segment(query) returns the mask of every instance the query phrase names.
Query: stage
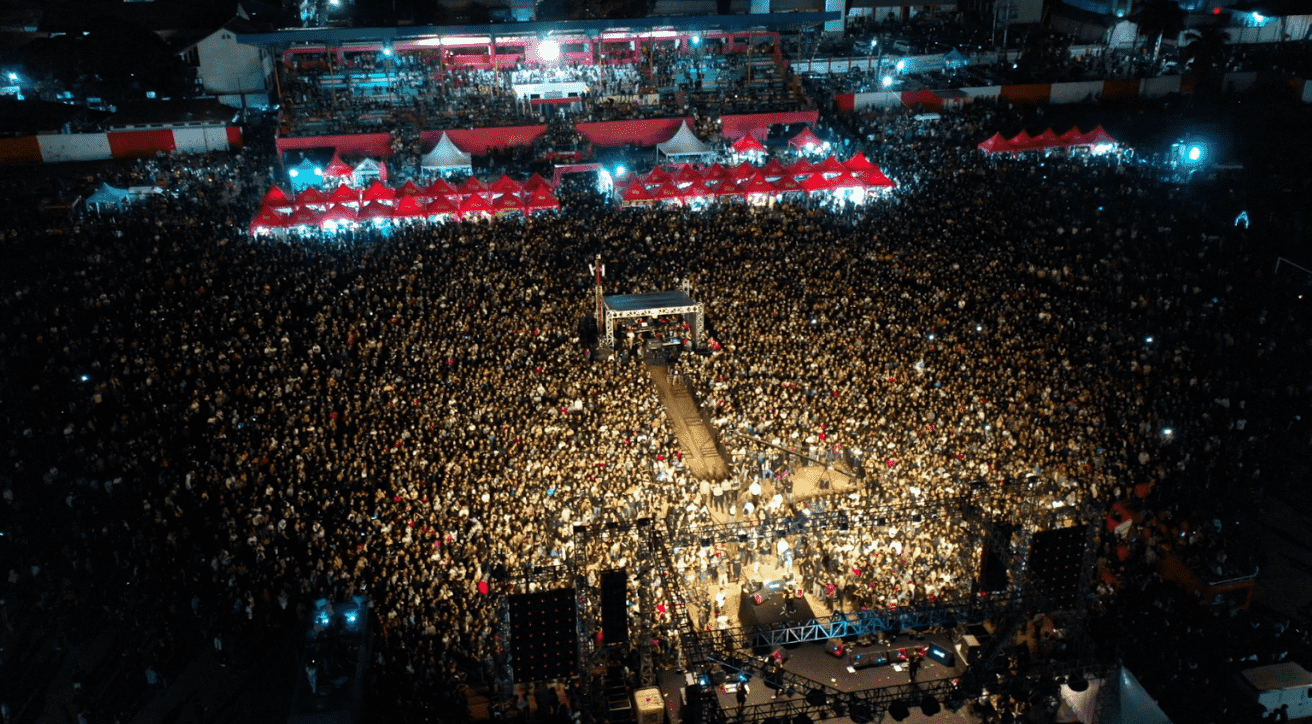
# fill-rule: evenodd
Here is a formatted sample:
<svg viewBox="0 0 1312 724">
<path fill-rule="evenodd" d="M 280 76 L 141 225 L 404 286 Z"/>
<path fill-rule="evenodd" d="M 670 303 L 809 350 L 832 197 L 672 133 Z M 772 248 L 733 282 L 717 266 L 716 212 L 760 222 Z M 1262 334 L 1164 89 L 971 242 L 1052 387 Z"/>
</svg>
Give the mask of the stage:
<svg viewBox="0 0 1312 724">
<path fill-rule="evenodd" d="M 739 599 L 738 618 L 741 626 L 746 627 L 784 622 L 799 621 L 816 618 L 806 597 L 798 597 L 796 584 L 777 580 L 767 582 L 757 591 L 741 595 Z M 764 601 L 758 605 L 754 597 L 759 594 Z"/>
</svg>

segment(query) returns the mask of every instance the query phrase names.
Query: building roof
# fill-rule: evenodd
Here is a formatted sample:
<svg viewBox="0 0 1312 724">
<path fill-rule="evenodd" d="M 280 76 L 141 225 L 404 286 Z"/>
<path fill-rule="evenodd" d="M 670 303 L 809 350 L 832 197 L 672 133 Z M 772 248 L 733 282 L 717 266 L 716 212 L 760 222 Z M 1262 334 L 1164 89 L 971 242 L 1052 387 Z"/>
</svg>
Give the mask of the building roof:
<svg viewBox="0 0 1312 724">
<path fill-rule="evenodd" d="M 111 113 L 84 107 L 32 99 L 18 100 L 10 96 L 0 97 L 0 134 L 31 134 L 46 131 L 60 131 L 66 123 L 99 123 L 110 117 Z"/>
<path fill-rule="evenodd" d="M 213 99 L 208 100 L 153 100 L 124 102 L 118 106 L 117 110 L 108 120 L 109 127 L 188 125 L 198 124 L 223 125 L 232 123 L 236 114 L 236 110 Z"/>
<path fill-rule="evenodd" d="M 1312 674 L 1305 670 L 1300 664 L 1292 662 L 1286 662 L 1248 669 L 1241 672 L 1243 677 L 1259 691 L 1271 691 L 1299 687 L 1312 687 Z"/>
</svg>

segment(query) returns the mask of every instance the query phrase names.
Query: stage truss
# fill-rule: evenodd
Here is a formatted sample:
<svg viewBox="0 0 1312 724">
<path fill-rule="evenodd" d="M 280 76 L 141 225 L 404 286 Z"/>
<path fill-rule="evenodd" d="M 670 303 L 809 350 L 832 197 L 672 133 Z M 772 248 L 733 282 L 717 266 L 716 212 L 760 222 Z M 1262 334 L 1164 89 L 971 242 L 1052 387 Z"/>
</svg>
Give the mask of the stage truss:
<svg viewBox="0 0 1312 724">
<path fill-rule="evenodd" d="M 668 290 L 654 293 L 619 295 L 609 295 L 602 297 L 599 309 L 603 318 L 598 320 L 604 343 L 608 348 L 615 349 L 615 320 L 679 315 L 688 325 L 694 345 L 701 346 L 705 341 L 704 305 L 695 301 L 683 290 Z"/>
</svg>

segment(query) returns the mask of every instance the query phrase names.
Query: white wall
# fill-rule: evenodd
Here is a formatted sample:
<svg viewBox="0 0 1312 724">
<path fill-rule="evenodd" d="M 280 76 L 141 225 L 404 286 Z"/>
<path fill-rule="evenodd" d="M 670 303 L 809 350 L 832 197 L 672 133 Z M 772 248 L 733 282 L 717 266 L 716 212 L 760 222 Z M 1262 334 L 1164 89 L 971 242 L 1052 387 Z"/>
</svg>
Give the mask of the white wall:
<svg viewBox="0 0 1312 724">
<path fill-rule="evenodd" d="M 901 94 L 896 92 L 871 92 L 854 94 L 854 110 L 860 110 L 865 108 L 899 106 L 901 105 Z"/>
<path fill-rule="evenodd" d="M 53 162 L 99 160 L 113 158 L 107 135 L 103 133 L 98 134 L 62 134 L 38 135 L 38 141 L 44 162 Z"/>
<path fill-rule="evenodd" d="M 1050 102 L 1054 104 L 1083 102 L 1088 96 L 1092 95 L 1095 101 L 1099 98 L 1103 90 L 1103 81 L 1087 81 L 1085 82 L 1068 82 L 1052 84 Z"/>
<path fill-rule="evenodd" d="M 266 81 L 266 70 L 270 62 L 261 48 L 236 42 L 235 34 L 224 27 L 199 42 L 196 48 L 200 75 L 206 92 L 215 95 L 236 95 L 267 90 Z"/>
<path fill-rule="evenodd" d="M 226 128 L 221 126 L 213 127 L 197 127 L 177 128 L 173 130 L 176 150 L 179 153 L 201 153 L 219 150 L 229 150 Z"/>
<path fill-rule="evenodd" d="M 845 19 L 844 14 L 846 7 L 846 0 L 825 0 L 825 6 L 824 8 L 826 12 L 837 12 L 841 16 L 836 20 L 825 22 L 825 32 L 840 33 L 844 31 L 845 25 Z"/>
<path fill-rule="evenodd" d="M 1145 79 L 1141 82 L 1140 91 L 1140 98 L 1156 98 L 1179 92 L 1181 80 L 1180 76 L 1165 76 Z"/>
</svg>

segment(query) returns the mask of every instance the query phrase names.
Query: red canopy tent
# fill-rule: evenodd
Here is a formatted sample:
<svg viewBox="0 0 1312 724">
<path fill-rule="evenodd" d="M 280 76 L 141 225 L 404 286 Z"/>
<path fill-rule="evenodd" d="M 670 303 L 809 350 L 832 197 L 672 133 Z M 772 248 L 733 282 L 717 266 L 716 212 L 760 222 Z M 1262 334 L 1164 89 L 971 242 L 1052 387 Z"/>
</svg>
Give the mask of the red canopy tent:
<svg viewBox="0 0 1312 724">
<path fill-rule="evenodd" d="M 757 168 L 746 162 L 743 162 L 728 170 L 730 177 L 737 181 L 741 181 L 744 179 L 750 178 L 756 175 Z"/>
<path fill-rule="evenodd" d="M 459 208 L 459 213 L 461 218 L 465 218 L 478 215 L 487 216 L 492 215 L 494 211 L 486 194 L 478 193 L 472 193 L 461 201 Z"/>
<path fill-rule="evenodd" d="M 397 219 L 421 218 L 428 215 L 425 204 L 416 196 L 407 194 L 401 196 L 392 212 L 392 218 Z"/>
<path fill-rule="evenodd" d="M 296 205 L 301 207 L 310 206 L 322 206 L 326 204 L 326 199 L 321 191 L 313 187 L 309 187 L 300 192 L 297 196 L 295 201 Z"/>
<path fill-rule="evenodd" d="M 703 179 L 709 182 L 720 182 L 726 179 L 730 178 L 730 174 L 724 167 L 717 163 L 714 163 L 703 172 Z"/>
<path fill-rule="evenodd" d="M 477 177 L 471 176 L 456 189 L 463 196 L 475 195 L 484 193 L 489 190 L 487 185 Z"/>
<path fill-rule="evenodd" d="M 706 198 L 715 196 L 715 192 L 702 180 L 695 180 L 688 186 L 680 191 L 685 199 L 699 198 Z"/>
<path fill-rule="evenodd" d="M 423 195 L 431 199 L 435 199 L 441 196 L 452 196 L 460 194 L 457 189 L 444 179 L 438 178 L 424 189 Z"/>
<path fill-rule="evenodd" d="M 809 127 L 805 127 L 802 131 L 789 140 L 789 144 L 793 149 L 798 150 L 816 151 L 823 148 L 825 142 L 820 139 L 813 133 Z"/>
<path fill-rule="evenodd" d="M 510 194 L 518 196 L 523 190 L 522 186 L 507 175 L 504 175 L 497 180 L 489 187 L 492 194 L 501 195 Z"/>
<path fill-rule="evenodd" d="M 896 183 L 887 177 L 878 166 L 872 166 L 872 168 L 867 170 L 854 172 L 852 175 L 863 183 L 869 188 L 892 187 L 896 187 Z"/>
<path fill-rule="evenodd" d="M 658 165 L 642 177 L 644 183 L 648 186 L 657 186 L 665 181 L 670 179 L 670 174 Z"/>
<path fill-rule="evenodd" d="M 354 170 L 343 162 L 338 152 L 334 152 L 333 156 L 323 173 L 323 178 L 353 178 Z"/>
<path fill-rule="evenodd" d="M 351 204 L 358 205 L 360 202 L 360 192 L 347 186 L 342 184 L 328 197 L 328 201 L 338 205 Z"/>
<path fill-rule="evenodd" d="M 833 156 L 831 155 L 815 167 L 816 172 L 830 178 L 842 175 L 846 175 L 848 172 L 847 168 Z"/>
<path fill-rule="evenodd" d="M 652 192 L 652 197 L 657 200 L 666 201 L 680 201 L 683 195 L 675 185 L 672 180 L 667 180 Z"/>
<path fill-rule="evenodd" d="M 381 181 L 375 180 L 361 195 L 362 200 L 368 202 L 393 202 L 396 197 L 396 190 L 383 185 Z"/>
<path fill-rule="evenodd" d="M 1078 127 L 1072 127 L 1071 129 L 1057 137 L 1057 140 L 1060 145 L 1065 146 L 1079 145 L 1078 140 L 1081 134 Z"/>
<path fill-rule="evenodd" d="M 389 219 L 393 217 L 393 210 L 391 206 L 381 201 L 372 201 L 362 206 L 357 217 L 359 221 L 378 219 Z"/>
<path fill-rule="evenodd" d="M 849 174 L 844 174 L 829 180 L 831 189 L 865 189 L 866 185 L 863 181 Z"/>
<path fill-rule="evenodd" d="M 525 203 L 527 210 L 534 211 L 560 208 L 559 202 L 551 192 L 549 188 L 543 186 L 535 189 L 529 193 Z M 634 187 L 641 188 L 641 184 L 635 184 Z"/>
<path fill-rule="evenodd" d="M 1114 138 L 1109 135 L 1101 125 L 1100 125 L 1088 133 L 1078 136 L 1078 142 L 1074 145 L 1111 145 L 1117 143 Z"/>
<path fill-rule="evenodd" d="M 628 189 L 624 191 L 621 197 L 622 201 L 625 205 L 638 204 L 645 204 L 654 200 L 651 194 L 642 182 L 635 182 Z M 530 205 L 532 202 L 532 198 L 530 198 Z"/>
<path fill-rule="evenodd" d="M 396 194 L 398 199 L 405 196 L 424 196 L 424 191 L 417 186 L 412 180 L 407 180 L 406 183 L 396 190 Z"/>
<path fill-rule="evenodd" d="M 1031 140 L 1031 146 L 1036 149 L 1050 148 L 1059 145 L 1058 137 L 1052 129 L 1048 128 L 1040 134 Z"/>
<path fill-rule="evenodd" d="M 683 187 L 689 184 L 703 181 L 703 176 L 699 172 L 687 164 L 680 164 L 679 167 L 671 177 L 676 186 Z"/>
<path fill-rule="evenodd" d="M 800 182 L 802 189 L 809 193 L 820 191 L 827 191 L 832 189 L 830 182 L 822 173 L 813 173 Z"/>
<path fill-rule="evenodd" d="M 807 160 L 802 157 L 788 165 L 788 169 L 796 179 L 815 173 L 815 166 Z"/>
<path fill-rule="evenodd" d="M 1018 152 L 1032 149 L 1033 137 L 1028 134 L 1024 129 L 1018 134 L 1007 141 L 1008 149 L 1013 152 Z"/>
<path fill-rule="evenodd" d="M 455 215 L 459 213 L 459 208 L 454 196 L 444 195 L 440 195 L 434 197 L 427 207 L 426 211 L 428 216 L 432 216 Z"/>
<path fill-rule="evenodd" d="M 551 188 L 550 184 L 542 177 L 539 174 L 535 173 L 522 185 L 523 191 L 532 191 L 538 188 Z"/>
<path fill-rule="evenodd" d="M 353 223 L 358 220 L 358 216 L 354 210 L 344 205 L 336 204 L 329 208 L 319 219 L 320 225 L 323 226 L 332 223 L 336 224 L 345 223 Z"/>
<path fill-rule="evenodd" d="M 747 134 L 730 145 L 732 149 L 735 153 L 744 155 L 752 153 L 763 154 L 766 152 L 765 147 L 756 139 L 751 134 Z"/>
<path fill-rule="evenodd" d="M 288 219 L 268 206 L 262 206 L 250 223 L 248 230 L 249 234 L 254 234 L 260 231 L 267 231 L 286 227 Z"/>
<path fill-rule="evenodd" d="M 276 185 L 272 185 L 261 200 L 261 207 L 265 207 L 290 213 L 292 210 L 292 200 Z"/>
<path fill-rule="evenodd" d="M 789 175 L 788 170 L 776 159 L 771 159 L 768 163 L 759 169 L 760 173 L 767 179 L 767 181 L 780 178 Z"/>
<path fill-rule="evenodd" d="M 774 181 L 772 184 L 778 192 L 799 192 L 803 191 L 802 184 L 792 175 L 787 174 Z"/>
<path fill-rule="evenodd" d="M 779 192 L 777 188 L 768 182 L 763 175 L 757 175 L 747 180 L 739 185 L 739 191 L 743 196 L 761 194 L 771 195 Z"/>
<path fill-rule="evenodd" d="M 527 213 L 527 209 L 525 203 L 520 199 L 518 194 L 512 193 L 502 193 L 501 195 L 494 198 L 491 204 L 493 211 L 499 214 L 503 212 L 514 212 Z"/>
<path fill-rule="evenodd" d="M 863 152 L 858 151 L 857 153 L 846 161 L 844 165 L 849 171 L 853 172 L 869 170 L 876 167 L 869 161 Z"/>
<path fill-rule="evenodd" d="M 983 142 L 982 141 L 977 147 L 989 154 L 1010 151 L 1007 140 L 999 133 L 994 134 Z"/>
</svg>

